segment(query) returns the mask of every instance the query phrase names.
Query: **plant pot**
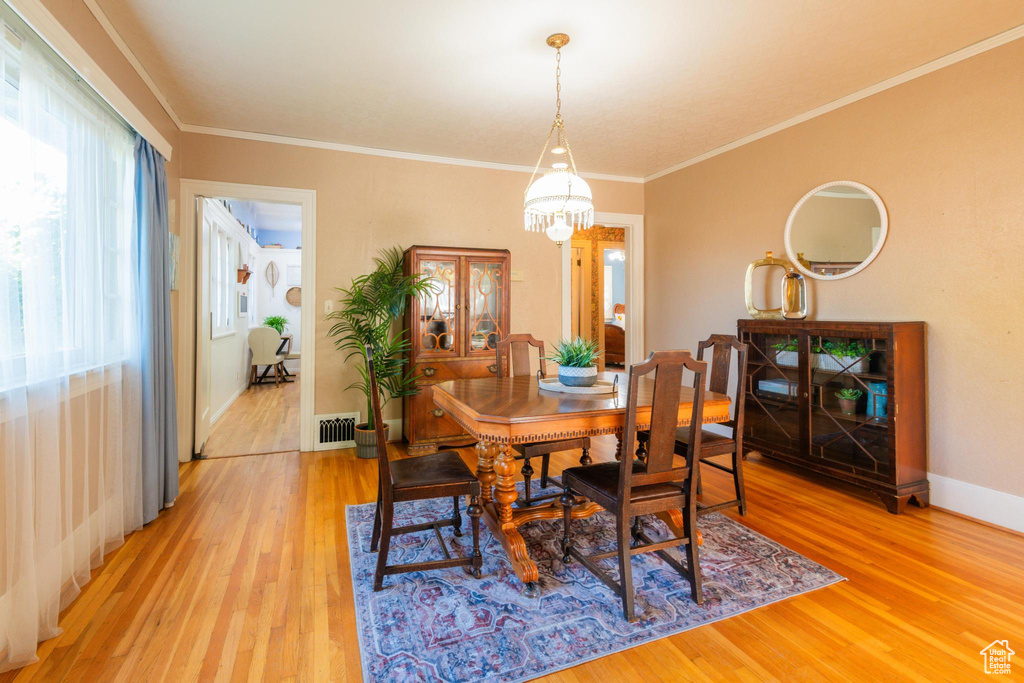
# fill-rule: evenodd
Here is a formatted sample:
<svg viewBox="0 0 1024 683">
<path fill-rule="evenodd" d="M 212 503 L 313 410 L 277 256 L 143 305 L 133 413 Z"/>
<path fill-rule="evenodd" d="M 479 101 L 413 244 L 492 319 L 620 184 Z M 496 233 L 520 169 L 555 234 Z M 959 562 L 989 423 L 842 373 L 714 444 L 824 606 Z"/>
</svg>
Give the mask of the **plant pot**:
<svg viewBox="0 0 1024 683">
<path fill-rule="evenodd" d="M 851 416 L 855 415 L 857 406 L 858 399 L 849 399 L 839 398 L 840 409 L 844 415 Z"/>
<path fill-rule="evenodd" d="M 835 357 L 827 353 L 814 354 L 817 358 L 815 368 L 826 371 L 839 372 L 846 370 L 852 374 L 861 374 L 868 371 L 868 357 L 841 356 Z"/>
<path fill-rule="evenodd" d="M 596 366 L 582 367 L 559 366 L 558 373 L 558 378 L 561 383 L 567 386 L 572 386 L 587 387 L 592 386 L 596 383 L 598 376 Z"/>
<path fill-rule="evenodd" d="M 356 425 L 354 429 L 354 438 L 356 445 L 356 454 L 358 458 L 369 459 L 377 458 L 376 438 L 376 431 L 372 429 L 368 429 L 366 423 L 362 424 Z M 389 432 L 389 425 L 385 423 L 384 428 L 385 440 L 387 440 Z"/>
</svg>

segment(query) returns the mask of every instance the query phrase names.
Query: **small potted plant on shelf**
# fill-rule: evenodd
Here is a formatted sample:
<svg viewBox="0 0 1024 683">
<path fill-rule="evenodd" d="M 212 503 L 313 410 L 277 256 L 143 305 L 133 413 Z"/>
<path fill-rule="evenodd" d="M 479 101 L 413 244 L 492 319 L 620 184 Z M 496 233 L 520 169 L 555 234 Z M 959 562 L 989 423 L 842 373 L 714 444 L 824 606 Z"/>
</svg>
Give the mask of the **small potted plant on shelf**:
<svg viewBox="0 0 1024 683">
<path fill-rule="evenodd" d="M 355 437 L 358 458 L 376 458 L 376 439 L 368 373 L 367 348 L 371 348 L 382 408 L 390 399 L 416 394 L 419 375 L 412 372 L 406 373 L 406 359 L 404 355 L 410 345 L 406 329 L 394 330 L 395 322 L 401 318 L 411 297 L 422 295 L 433 287 L 428 279 L 422 279 L 417 275 L 403 275 L 403 250 L 397 246 L 383 251 L 375 260 L 376 267 L 372 272 L 355 278 L 348 288 L 337 288 L 342 295 L 340 308 L 326 317 L 335 322 L 328 332 L 338 349 L 347 352 L 345 360 L 356 358 L 360 378 L 345 389 L 357 389 L 365 395 L 368 422 L 355 426 Z M 389 426 L 385 423 L 384 429 L 386 438 Z"/>
<path fill-rule="evenodd" d="M 570 340 L 561 340 L 554 346 L 554 352 L 546 359 L 559 364 L 558 379 L 563 385 L 585 387 L 594 385 L 597 380 L 597 370 L 596 365 L 600 356 L 597 340 L 588 340 L 581 337 L 576 337 Z"/>
<path fill-rule="evenodd" d="M 867 373 L 870 353 L 867 347 L 859 340 L 825 340 L 821 345 L 817 367 L 823 370 L 840 372 L 845 369 L 854 374 Z"/>
<path fill-rule="evenodd" d="M 856 414 L 857 404 L 863 393 L 860 389 L 850 388 L 845 388 L 836 392 L 835 395 L 839 400 L 840 408 L 843 414 L 848 416 L 852 416 Z"/>
<path fill-rule="evenodd" d="M 289 323 L 286 317 L 275 315 L 273 316 L 267 316 L 263 321 L 263 326 L 270 327 L 276 330 L 279 334 L 283 334 Z"/>
<path fill-rule="evenodd" d="M 797 337 L 791 337 L 771 345 L 776 352 L 775 360 L 779 366 L 797 368 L 799 363 L 799 343 Z M 822 353 L 818 338 L 811 338 L 812 346 L 810 359 L 811 369 L 816 368 L 818 364 L 818 354 Z"/>
</svg>

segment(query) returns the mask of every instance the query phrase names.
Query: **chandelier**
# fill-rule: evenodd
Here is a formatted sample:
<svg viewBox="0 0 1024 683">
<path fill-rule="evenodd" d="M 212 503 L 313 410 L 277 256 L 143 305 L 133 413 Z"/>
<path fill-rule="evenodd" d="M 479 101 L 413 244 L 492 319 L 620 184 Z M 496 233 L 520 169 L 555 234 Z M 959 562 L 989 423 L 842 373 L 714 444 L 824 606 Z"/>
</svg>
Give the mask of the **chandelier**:
<svg viewBox="0 0 1024 683">
<path fill-rule="evenodd" d="M 560 49 L 569 42 L 569 35 L 557 32 L 546 39 L 547 45 L 556 49 L 556 112 L 554 120 L 524 196 L 524 222 L 526 231 L 543 232 L 558 245 L 572 236 L 575 230 L 582 230 L 592 228 L 594 216 L 592 194 L 589 185 L 578 175 L 560 110 L 561 105 L 560 90 Z M 559 158 L 541 177 L 536 177 L 554 136 L 555 145 L 550 151 Z"/>
</svg>

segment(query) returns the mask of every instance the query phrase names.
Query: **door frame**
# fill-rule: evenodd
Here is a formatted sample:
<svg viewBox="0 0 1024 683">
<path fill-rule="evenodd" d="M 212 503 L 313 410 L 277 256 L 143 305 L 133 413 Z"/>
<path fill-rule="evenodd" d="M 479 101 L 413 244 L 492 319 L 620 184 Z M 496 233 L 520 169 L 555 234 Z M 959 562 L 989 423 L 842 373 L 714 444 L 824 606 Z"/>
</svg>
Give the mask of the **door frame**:
<svg viewBox="0 0 1024 683">
<path fill-rule="evenodd" d="M 575 313 L 572 309 L 572 275 L 571 248 L 581 248 L 580 275 L 576 294 L 578 298 L 578 303 L 581 310 L 579 336 L 587 339 L 591 339 L 592 314 L 589 302 L 584 303 L 583 298 L 584 291 L 589 292 L 590 284 L 592 280 L 591 265 L 592 244 L 590 240 L 577 239 L 570 243 L 570 273 L 569 277 L 570 285 L 570 298 L 569 335 L 563 335 L 566 339 L 571 335 L 572 319 Z"/>
<path fill-rule="evenodd" d="M 302 271 L 301 314 L 300 447 L 301 451 L 313 451 L 314 430 L 316 303 L 316 190 L 243 184 L 183 178 L 180 182 L 181 247 L 179 305 L 179 366 L 177 374 L 179 462 L 192 460 L 195 425 L 195 399 L 196 299 L 198 230 L 195 207 L 197 197 L 227 197 L 239 200 L 281 202 L 301 205 L 302 211 Z"/>
<path fill-rule="evenodd" d="M 625 228 L 627 323 L 625 353 L 626 366 L 642 361 L 645 357 L 644 262 L 644 215 L 602 212 L 595 212 L 594 224 L 609 227 Z M 571 239 L 563 242 L 561 253 L 562 270 L 562 321 L 561 330 L 563 338 L 571 338 Z"/>
</svg>

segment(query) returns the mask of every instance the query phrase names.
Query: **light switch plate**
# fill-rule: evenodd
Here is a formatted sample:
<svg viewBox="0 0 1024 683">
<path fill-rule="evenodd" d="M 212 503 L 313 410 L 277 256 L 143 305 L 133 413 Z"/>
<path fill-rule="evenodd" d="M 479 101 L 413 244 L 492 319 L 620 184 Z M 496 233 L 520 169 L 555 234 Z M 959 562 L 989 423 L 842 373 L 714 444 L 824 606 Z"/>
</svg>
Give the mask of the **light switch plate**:
<svg viewBox="0 0 1024 683">
<path fill-rule="evenodd" d="M 515 282 L 520 281 L 524 281 L 524 276 L 522 270 L 512 269 L 511 272 L 511 281 Z"/>
<path fill-rule="evenodd" d="M 334 308 L 333 304 L 334 304 L 333 300 L 327 299 L 324 303 L 324 311 L 325 315 L 329 315 L 333 312 Z"/>
</svg>

